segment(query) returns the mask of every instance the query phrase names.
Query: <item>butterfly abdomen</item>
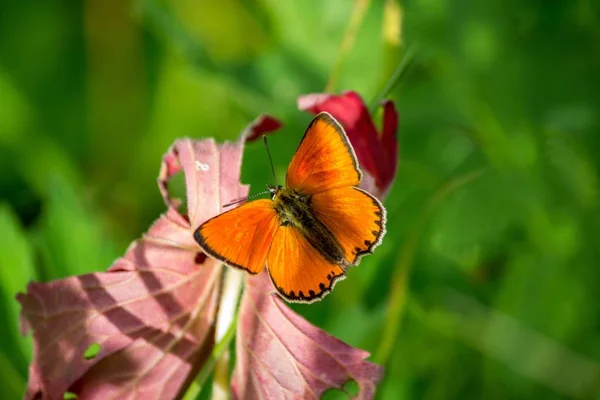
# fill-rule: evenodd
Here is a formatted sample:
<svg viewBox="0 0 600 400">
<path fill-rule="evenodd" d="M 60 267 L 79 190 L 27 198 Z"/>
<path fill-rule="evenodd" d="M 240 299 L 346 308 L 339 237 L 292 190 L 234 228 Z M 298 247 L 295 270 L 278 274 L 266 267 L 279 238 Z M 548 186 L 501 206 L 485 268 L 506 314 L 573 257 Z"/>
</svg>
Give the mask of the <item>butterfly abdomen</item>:
<svg viewBox="0 0 600 400">
<path fill-rule="evenodd" d="M 297 191 L 283 188 L 277 192 L 273 198 L 275 205 L 275 209 L 279 218 L 279 224 L 282 226 L 291 226 L 299 231 L 314 248 L 328 261 L 334 264 L 343 264 L 344 256 L 343 248 L 330 230 L 316 217 L 310 206 L 311 200 L 310 196 L 305 195 Z"/>
</svg>

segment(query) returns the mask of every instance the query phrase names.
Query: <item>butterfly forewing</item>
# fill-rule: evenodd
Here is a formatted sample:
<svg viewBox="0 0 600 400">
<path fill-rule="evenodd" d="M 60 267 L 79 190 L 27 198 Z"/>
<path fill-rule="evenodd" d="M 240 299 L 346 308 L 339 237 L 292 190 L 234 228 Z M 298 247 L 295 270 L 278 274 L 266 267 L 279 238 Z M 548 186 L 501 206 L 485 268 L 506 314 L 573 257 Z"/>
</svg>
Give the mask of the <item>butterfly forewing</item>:
<svg viewBox="0 0 600 400">
<path fill-rule="evenodd" d="M 247 203 L 239 207 L 219 215 L 201 225 L 194 234 L 196 240 L 207 254 L 222 261 L 227 264 L 235 267 L 244 269 L 253 274 L 260 272 L 264 267 L 271 242 L 279 226 L 278 217 L 275 211 L 271 200 L 262 199 Z"/>
<path fill-rule="evenodd" d="M 287 188 L 295 189 L 307 194 L 311 194 L 338 187 L 355 186 L 359 184 L 361 177 L 361 173 L 353 150 L 342 127 L 327 113 L 320 113 L 313 120 L 307 129 L 303 138 L 288 168 L 286 179 Z"/>
</svg>

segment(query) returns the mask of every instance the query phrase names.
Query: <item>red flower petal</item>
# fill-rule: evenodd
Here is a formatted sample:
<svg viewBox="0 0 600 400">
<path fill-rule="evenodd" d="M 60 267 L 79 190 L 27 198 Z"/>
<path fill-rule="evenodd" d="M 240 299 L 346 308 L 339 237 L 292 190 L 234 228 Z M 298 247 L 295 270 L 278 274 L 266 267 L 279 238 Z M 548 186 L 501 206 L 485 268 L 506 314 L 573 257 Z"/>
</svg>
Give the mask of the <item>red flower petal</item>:
<svg viewBox="0 0 600 400">
<path fill-rule="evenodd" d="M 383 134 L 379 135 L 366 106 L 360 96 L 356 92 L 350 91 L 341 95 L 319 94 L 312 94 L 300 96 L 298 100 L 298 108 L 316 114 L 323 111 L 328 112 L 342 124 L 354 149 L 360 165 L 365 173 L 366 182 L 361 186 L 382 199 L 386 194 L 395 176 L 397 163 L 397 146 L 396 133 L 398 122 L 397 114 L 391 101 L 384 102 L 384 115 Z M 374 181 L 370 181 L 368 175 L 372 177 Z"/>
<path fill-rule="evenodd" d="M 314 114 L 324 111 L 328 112 L 342 124 L 353 146 L 360 163 L 363 168 L 376 176 L 377 169 L 375 160 L 380 151 L 377 145 L 378 141 L 378 134 L 369 114 L 368 110 L 360 97 L 357 93 L 351 91 L 339 96 L 334 95 L 312 94 L 301 96 L 298 100 L 298 105 L 301 110 L 307 110 Z"/>
<path fill-rule="evenodd" d="M 325 390 L 332 388 L 342 388 L 347 381 L 352 380 L 356 381 L 360 391 L 358 397 L 362 399 L 372 398 L 375 391 L 375 385 L 383 376 L 383 368 L 364 360 L 370 355 L 365 351 L 353 348 L 314 326 L 290 309 L 274 291 L 268 275 L 264 272 L 256 276 L 248 277 L 245 291 L 242 299 L 237 334 L 237 360 L 232 380 L 232 398 L 237 399 L 278 398 L 310 398 L 319 399 Z"/>
<path fill-rule="evenodd" d="M 201 257 L 192 235 L 193 229 L 205 220 L 219 213 L 224 202 L 247 195 L 247 188 L 238 183 L 243 145 L 243 136 L 237 143 L 218 146 L 212 140 L 194 141 L 187 139 L 176 141 L 165 157 L 159 179 L 159 185 L 168 205 L 176 205 L 166 192 L 167 180 L 182 168 L 186 176 L 189 219 L 172 207 L 156 221 L 144 237 L 133 243 L 124 256 L 116 261 L 108 272 L 72 277 L 43 284 L 31 283 L 28 292 L 17 297 L 22 306 L 23 327 L 34 329 L 34 359 L 31 365 L 26 398 L 62 399 L 67 390 L 87 399 L 126 398 L 173 398 L 184 386 L 190 372 L 206 358 L 212 346 L 217 297 L 222 269 L 219 262 Z M 89 345 L 100 344 L 100 351 L 93 358 L 83 357 Z"/>
<path fill-rule="evenodd" d="M 242 135 L 246 136 L 246 141 L 251 142 L 256 140 L 260 138 L 265 134 L 272 132 L 281 128 L 283 124 L 278 120 L 270 116 L 266 115 L 261 115 L 248 127 L 246 133 Z"/>
<path fill-rule="evenodd" d="M 396 174 L 398 158 L 398 143 L 397 139 L 398 121 L 398 114 L 393 101 L 386 100 L 382 102 L 383 108 L 383 118 L 381 142 L 385 159 L 384 163 L 385 167 L 380 169 L 382 176 L 381 180 L 383 184 L 389 186 L 394 179 Z"/>
</svg>

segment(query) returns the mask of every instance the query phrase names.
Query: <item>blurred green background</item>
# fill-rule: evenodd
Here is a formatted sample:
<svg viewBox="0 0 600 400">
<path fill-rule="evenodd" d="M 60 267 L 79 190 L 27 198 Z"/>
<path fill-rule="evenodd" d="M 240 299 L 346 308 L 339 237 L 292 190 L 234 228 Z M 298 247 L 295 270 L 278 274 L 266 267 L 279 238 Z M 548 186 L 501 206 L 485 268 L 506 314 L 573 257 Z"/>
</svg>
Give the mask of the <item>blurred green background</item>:
<svg viewBox="0 0 600 400">
<path fill-rule="evenodd" d="M 165 208 L 155 184 L 161 157 L 176 137 L 232 139 L 261 112 L 283 119 L 286 127 L 271 137 L 270 143 L 280 179 L 311 116 L 296 110 L 296 96 L 310 92 L 356 90 L 370 104 L 396 71 L 401 72 L 388 96 L 396 102 L 400 115 L 400 161 L 398 177 L 386 201 L 389 216 L 388 233 L 381 247 L 318 305 L 293 307 L 314 323 L 349 343 L 371 351 L 373 360 L 386 365 L 386 375 L 376 394 L 381 399 L 512 398 L 600 398 L 600 240 L 599 188 L 600 4 L 595 1 L 439 0 L 367 1 L 271 0 L 173 1 L 88 0 L 83 2 L 33 1 L 1 2 L 0 23 L 0 300 L 0 385 L 4 398 L 21 398 L 25 384 L 32 343 L 18 334 L 18 307 L 13 296 L 31 280 L 41 281 L 106 269 Z M 258 193 L 271 178 L 265 150 L 259 142 L 246 147 L 243 179 Z M 345 36 L 348 52 L 339 52 Z"/>
</svg>

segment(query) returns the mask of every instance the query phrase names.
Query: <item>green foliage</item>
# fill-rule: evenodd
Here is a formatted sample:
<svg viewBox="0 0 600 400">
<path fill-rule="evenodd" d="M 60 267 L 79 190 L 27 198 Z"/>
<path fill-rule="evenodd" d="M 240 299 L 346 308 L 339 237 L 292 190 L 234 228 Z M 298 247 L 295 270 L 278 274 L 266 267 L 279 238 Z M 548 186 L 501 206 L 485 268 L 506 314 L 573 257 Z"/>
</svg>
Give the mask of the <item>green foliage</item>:
<svg viewBox="0 0 600 400">
<path fill-rule="evenodd" d="M 355 346 L 365 348 L 386 363 L 386 376 L 378 391 L 378 398 L 597 398 L 600 354 L 600 288 L 599 205 L 600 8 L 595 1 L 556 2 L 412 0 L 369 1 L 350 50 L 339 56 L 354 2 L 340 0 L 248 1 L 228 0 L 215 7 L 211 2 L 146 0 L 107 3 L 94 0 L 81 7 L 55 2 L 3 2 L 0 23 L 0 261 L 0 382 L 8 398 L 22 397 L 32 342 L 18 334 L 18 306 L 13 297 L 31 280 L 46 280 L 105 269 L 165 209 L 155 185 L 161 156 L 177 137 L 186 136 L 232 140 L 261 112 L 281 118 L 286 126 L 269 140 L 279 180 L 311 116 L 296 110 L 297 95 L 323 91 L 335 69 L 334 92 L 354 88 L 370 106 L 401 64 L 400 72 L 388 95 L 400 111 L 400 165 L 397 179 L 386 201 L 389 219 L 388 234 L 374 255 L 365 258 L 325 301 L 311 306 L 293 306 L 313 322 Z M 260 143 L 247 145 L 242 177 L 256 194 L 272 179 L 265 151 Z"/>
<path fill-rule="evenodd" d="M 15 295 L 19 292 L 24 291 L 28 282 L 36 276 L 31 249 L 23 230 L 11 209 L 5 204 L 0 203 L 0 258 L 1 262 L 0 266 L 0 322 L 4 328 L 0 332 L 0 340 L 3 345 L 0 349 L 0 383 L 12 397 L 19 397 L 23 389 L 28 361 L 32 355 L 31 340 L 20 335 L 19 330 L 19 307 L 15 300 Z"/>
<path fill-rule="evenodd" d="M 100 218 L 87 210 L 73 188 L 59 176 L 49 176 L 48 181 L 48 197 L 40 214 L 37 227 L 33 229 L 33 239 L 40 251 L 41 260 L 45 268 L 43 272 L 46 279 L 51 279 L 104 270 L 120 255 L 113 244 L 114 240 L 108 237 L 103 230 Z"/>
</svg>

